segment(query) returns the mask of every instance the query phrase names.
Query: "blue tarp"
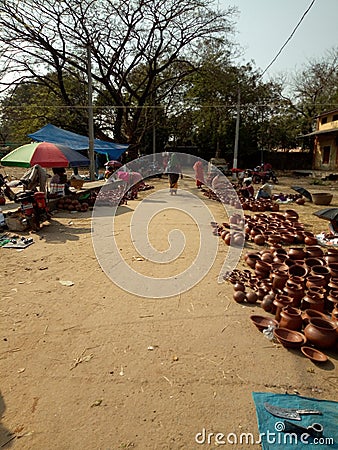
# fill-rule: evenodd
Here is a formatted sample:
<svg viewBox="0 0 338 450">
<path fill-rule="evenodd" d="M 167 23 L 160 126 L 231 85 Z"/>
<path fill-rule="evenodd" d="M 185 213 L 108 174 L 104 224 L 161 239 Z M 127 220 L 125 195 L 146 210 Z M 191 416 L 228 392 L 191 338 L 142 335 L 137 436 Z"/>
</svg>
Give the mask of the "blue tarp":
<svg viewBox="0 0 338 450">
<path fill-rule="evenodd" d="M 31 134 L 27 134 L 35 141 L 42 142 L 50 142 L 56 144 L 62 144 L 67 146 L 74 150 L 89 150 L 89 138 L 57 127 L 51 124 L 47 124 L 39 130 Z M 128 149 L 128 145 L 122 144 L 118 144 L 106 141 L 95 139 L 94 142 L 94 152 L 102 154 L 107 154 L 110 160 L 116 160 Z"/>
</svg>

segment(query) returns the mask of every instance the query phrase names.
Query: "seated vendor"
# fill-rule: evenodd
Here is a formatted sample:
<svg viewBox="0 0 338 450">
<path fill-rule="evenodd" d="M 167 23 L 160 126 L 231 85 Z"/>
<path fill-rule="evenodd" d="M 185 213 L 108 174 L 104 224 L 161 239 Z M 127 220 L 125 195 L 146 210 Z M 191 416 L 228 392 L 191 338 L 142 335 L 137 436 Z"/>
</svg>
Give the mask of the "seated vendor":
<svg viewBox="0 0 338 450">
<path fill-rule="evenodd" d="M 69 186 L 70 185 L 68 181 L 67 182 L 67 177 L 65 168 L 54 168 L 52 169 L 53 173 L 53 177 L 51 178 L 50 185 L 50 194 L 54 196 L 62 196 L 67 195 L 70 193 Z"/>
<path fill-rule="evenodd" d="M 272 190 L 271 186 L 267 183 L 265 183 L 258 191 L 256 195 L 256 199 L 263 198 L 265 198 L 270 199 L 272 196 Z"/>
<path fill-rule="evenodd" d="M 251 179 L 247 178 L 248 179 L 244 179 L 243 187 L 239 190 L 240 194 L 245 198 L 250 198 L 254 197 L 254 189 L 251 182 Z"/>
</svg>

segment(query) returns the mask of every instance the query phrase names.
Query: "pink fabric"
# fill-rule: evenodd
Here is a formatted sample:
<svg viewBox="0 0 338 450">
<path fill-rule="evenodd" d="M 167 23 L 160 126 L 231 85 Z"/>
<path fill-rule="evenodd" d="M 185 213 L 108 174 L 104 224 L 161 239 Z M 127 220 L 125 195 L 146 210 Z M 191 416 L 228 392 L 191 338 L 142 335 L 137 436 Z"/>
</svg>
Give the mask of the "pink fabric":
<svg viewBox="0 0 338 450">
<path fill-rule="evenodd" d="M 128 172 L 118 171 L 118 178 L 130 184 L 134 184 L 142 180 L 143 178 L 141 174 L 137 172 Z"/>
</svg>

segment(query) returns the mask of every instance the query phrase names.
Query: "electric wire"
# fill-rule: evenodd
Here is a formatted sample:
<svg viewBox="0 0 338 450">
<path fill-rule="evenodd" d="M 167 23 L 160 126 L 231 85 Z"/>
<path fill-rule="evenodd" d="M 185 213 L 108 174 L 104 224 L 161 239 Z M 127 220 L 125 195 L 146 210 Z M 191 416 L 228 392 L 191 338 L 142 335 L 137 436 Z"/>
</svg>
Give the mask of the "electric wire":
<svg viewBox="0 0 338 450">
<path fill-rule="evenodd" d="M 292 38 L 305 17 L 310 10 L 314 4 L 316 0 L 312 0 L 312 2 L 304 13 L 294 29 L 288 38 L 283 45 L 269 64 L 262 73 L 261 76 L 262 77 L 272 65 L 274 63 L 285 47 Z"/>
</svg>

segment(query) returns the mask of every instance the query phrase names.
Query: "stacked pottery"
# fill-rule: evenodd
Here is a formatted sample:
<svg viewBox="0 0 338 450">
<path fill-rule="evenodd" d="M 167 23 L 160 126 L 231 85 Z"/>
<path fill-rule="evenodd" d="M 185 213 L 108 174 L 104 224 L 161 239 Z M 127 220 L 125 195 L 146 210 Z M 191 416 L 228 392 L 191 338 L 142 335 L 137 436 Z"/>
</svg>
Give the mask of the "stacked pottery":
<svg viewBox="0 0 338 450">
<path fill-rule="evenodd" d="M 302 315 L 300 310 L 289 305 L 283 308 L 280 313 L 280 317 L 279 326 L 283 328 L 286 328 L 292 330 L 297 330 L 295 331 L 301 330 L 303 322 Z"/>
<path fill-rule="evenodd" d="M 337 338 L 337 323 L 326 319 L 320 318 L 313 318 L 309 320 L 309 324 L 304 328 L 304 333 L 308 341 L 316 347 L 324 349 L 331 348 L 335 345 Z"/>
</svg>

